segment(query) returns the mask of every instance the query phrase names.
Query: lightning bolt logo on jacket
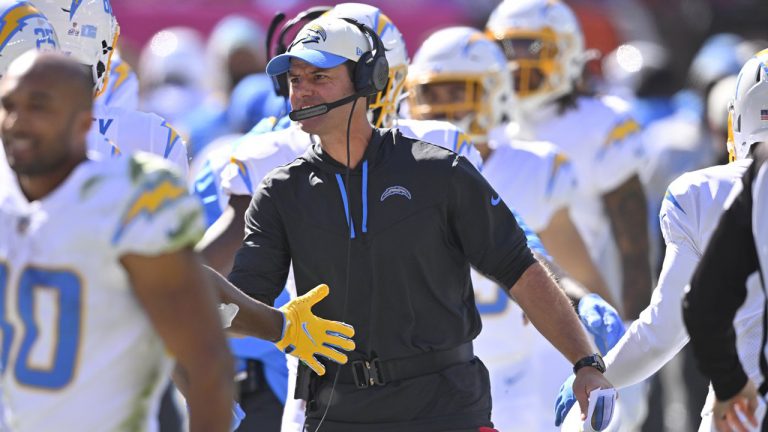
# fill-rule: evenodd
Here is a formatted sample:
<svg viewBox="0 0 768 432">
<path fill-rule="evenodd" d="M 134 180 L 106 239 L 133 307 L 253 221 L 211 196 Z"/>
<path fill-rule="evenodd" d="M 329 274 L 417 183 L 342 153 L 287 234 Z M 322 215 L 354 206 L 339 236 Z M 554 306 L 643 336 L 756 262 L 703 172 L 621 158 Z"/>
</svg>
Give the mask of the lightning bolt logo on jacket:
<svg viewBox="0 0 768 432">
<path fill-rule="evenodd" d="M 133 199 L 125 212 L 121 218 L 118 228 L 113 237 L 113 244 L 117 243 L 130 225 L 140 217 L 143 216 L 150 218 L 154 216 L 163 209 L 172 204 L 178 199 L 184 197 L 186 193 L 186 189 L 171 177 L 167 175 L 163 175 L 143 185 Z"/>
<path fill-rule="evenodd" d="M 20 2 L 6 11 L 0 18 L 0 53 L 11 40 L 15 34 L 23 30 L 26 25 L 28 20 L 32 18 L 38 18 L 45 19 L 44 15 L 28 2 Z"/>
</svg>

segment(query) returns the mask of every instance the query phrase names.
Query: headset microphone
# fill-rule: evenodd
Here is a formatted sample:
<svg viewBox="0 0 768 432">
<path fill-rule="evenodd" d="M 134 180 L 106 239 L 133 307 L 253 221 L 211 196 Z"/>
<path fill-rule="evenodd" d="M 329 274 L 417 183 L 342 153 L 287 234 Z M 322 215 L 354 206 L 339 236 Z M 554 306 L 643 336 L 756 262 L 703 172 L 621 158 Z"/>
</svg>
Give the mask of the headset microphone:
<svg viewBox="0 0 768 432">
<path fill-rule="evenodd" d="M 293 121 L 299 121 L 322 115 L 335 108 L 347 104 L 360 97 L 364 97 L 357 91 L 356 93 L 333 102 L 316 105 L 306 108 L 291 111 L 289 114 L 289 118 Z"/>
</svg>

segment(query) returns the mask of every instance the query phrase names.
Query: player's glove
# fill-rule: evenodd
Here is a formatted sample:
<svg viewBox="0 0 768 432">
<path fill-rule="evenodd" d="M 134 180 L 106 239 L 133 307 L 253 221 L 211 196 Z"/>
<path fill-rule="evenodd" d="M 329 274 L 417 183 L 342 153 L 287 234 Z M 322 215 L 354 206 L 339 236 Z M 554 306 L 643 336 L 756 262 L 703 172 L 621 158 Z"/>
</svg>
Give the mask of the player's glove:
<svg viewBox="0 0 768 432">
<path fill-rule="evenodd" d="M 580 300 L 578 307 L 579 317 L 582 322 L 590 333 L 594 336 L 595 342 L 602 355 L 605 354 L 618 342 L 625 331 L 624 324 L 615 308 L 614 308 L 598 295 L 593 293 L 585 296 Z"/>
<path fill-rule="evenodd" d="M 233 432 L 239 427 L 242 421 L 246 416 L 245 412 L 242 409 L 238 402 L 233 402 L 233 406 L 232 410 L 233 414 L 232 422 L 230 426 L 230 431 Z"/>
<path fill-rule="evenodd" d="M 577 400 L 573 392 L 573 383 L 575 379 L 575 375 L 571 374 L 567 380 L 562 385 L 557 396 L 555 406 L 555 426 L 558 427 L 562 424 L 568 413 L 571 408 Z"/>
<path fill-rule="evenodd" d="M 329 294 L 329 288 L 326 284 L 317 286 L 306 294 L 287 303 L 279 309 L 283 313 L 284 321 L 282 337 L 274 344 L 282 351 L 298 358 L 302 361 L 319 375 L 324 375 L 326 369 L 314 356 L 320 355 L 340 364 L 346 364 L 347 356 L 336 350 L 352 351 L 355 347 L 355 343 L 350 339 L 354 334 L 354 329 L 348 324 L 319 318 L 312 313 L 311 308 Z"/>
</svg>

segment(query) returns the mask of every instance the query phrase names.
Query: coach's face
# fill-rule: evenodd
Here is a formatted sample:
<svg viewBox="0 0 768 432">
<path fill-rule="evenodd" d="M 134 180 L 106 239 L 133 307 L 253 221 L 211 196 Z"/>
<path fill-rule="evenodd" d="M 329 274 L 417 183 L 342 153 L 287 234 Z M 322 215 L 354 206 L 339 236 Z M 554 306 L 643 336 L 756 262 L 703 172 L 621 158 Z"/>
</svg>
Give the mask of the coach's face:
<svg viewBox="0 0 768 432">
<path fill-rule="evenodd" d="M 342 64 L 332 68 L 324 69 L 294 58 L 288 72 L 288 79 L 290 87 L 290 100 L 292 108 L 296 110 L 321 104 L 333 102 L 348 96 L 354 93 L 354 87 L 346 65 Z M 345 128 L 351 107 L 350 103 L 332 110 L 325 114 L 308 119 L 299 121 L 304 131 L 311 134 L 323 135 L 328 131 L 334 129 Z"/>
<path fill-rule="evenodd" d="M 6 76 L 0 85 L 0 101 L 2 105 L 0 112 L 0 133 L 9 164 L 14 171 L 21 175 L 34 176 L 46 174 L 56 170 L 69 160 L 73 151 L 78 150 L 74 144 L 85 137 L 77 137 L 82 112 L 74 101 L 72 90 L 63 82 L 50 73 L 29 72 L 18 76 Z"/>
</svg>

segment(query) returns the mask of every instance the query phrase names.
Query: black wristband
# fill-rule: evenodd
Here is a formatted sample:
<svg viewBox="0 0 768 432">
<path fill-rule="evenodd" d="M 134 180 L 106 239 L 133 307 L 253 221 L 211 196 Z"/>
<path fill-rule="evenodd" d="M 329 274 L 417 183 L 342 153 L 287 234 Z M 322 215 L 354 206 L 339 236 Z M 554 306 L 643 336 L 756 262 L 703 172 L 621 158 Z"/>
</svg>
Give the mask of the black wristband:
<svg viewBox="0 0 768 432">
<path fill-rule="evenodd" d="M 573 369 L 575 375 L 581 368 L 586 367 L 592 367 L 596 369 L 601 373 L 605 373 L 606 367 L 604 361 L 602 357 L 598 352 L 589 356 L 587 356 L 581 359 L 574 364 Z"/>
</svg>

